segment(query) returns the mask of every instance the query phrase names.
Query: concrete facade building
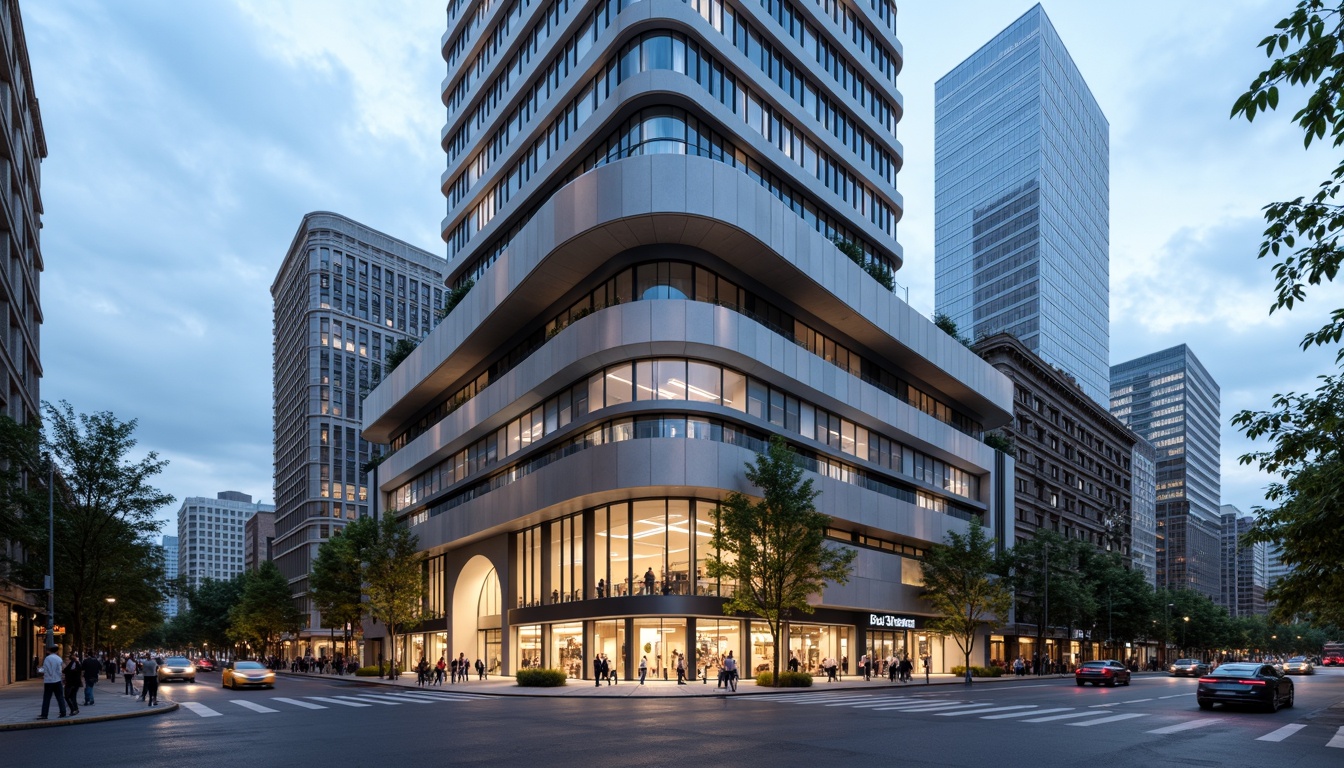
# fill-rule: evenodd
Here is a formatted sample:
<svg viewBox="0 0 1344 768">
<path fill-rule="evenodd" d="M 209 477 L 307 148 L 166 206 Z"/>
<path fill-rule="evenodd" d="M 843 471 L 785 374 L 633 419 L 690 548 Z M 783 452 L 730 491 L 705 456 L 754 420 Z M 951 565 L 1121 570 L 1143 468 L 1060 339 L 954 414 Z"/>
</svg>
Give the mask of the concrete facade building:
<svg viewBox="0 0 1344 768">
<path fill-rule="evenodd" d="M 1032 352 L 1075 377 L 1089 397 L 1106 406 L 1109 388 L 1109 124 L 1042 7 L 1037 4 L 935 84 L 935 305 L 973 340 L 1005 330 L 1019 338 Z"/>
<path fill-rule="evenodd" d="M 1267 614 L 1265 591 L 1267 585 L 1266 548 L 1262 542 L 1243 546 L 1239 539 L 1252 528 L 1254 516 L 1244 514 L 1234 505 L 1222 505 L 1220 509 L 1221 519 L 1222 562 L 1221 595 L 1220 604 L 1234 617 Z"/>
<path fill-rule="evenodd" d="M 272 553 L 275 534 L 275 512 L 258 512 L 246 521 L 244 528 L 244 571 L 254 572 L 260 568 L 261 563 L 272 560 Z"/>
<path fill-rule="evenodd" d="M 363 468 L 380 453 L 360 437 L 362 396 L 384 375 L 385 356 L 401 341 L 418 341 L 432 328 L 444 299 L 444 259 L 334 213 L 316 212 L 304 216 L 273 282 L 273 391 L 275 526 L 272 559 L 290 582 L 297 605 L 307 621 L 300 639 L 329 638 L 308 596 L 308 574 L 319 545 L 353 519 L 369 515 L 369 477 Z"/>
<path fill-rule="evenodd" d="M 18 0 L 0 0 L 0 146 L 0 180 L 6 193 L 0 211 L 0 307 L 4 308 L 3 331 L 0 335 L 0 412 L 20 423 L 34 423 L 39 419 L 41 378 L 40 333 L 44 318 L 41 302 L 40 279 L 45 267 L 40 241 L 44 209 L 41 194 L 41 164 L 48 152 Z M 38 630 L 46 625 L 45 593 L 25 590 L 43 585 L 11 583 L 8 571 L 0 564 L 0 687 L 30 678 L 29 658 L 41 651 Z M 18 544 L 0 536 L 0 555 L 21 562 L 28 556 Z M 45 482 L 28 477 L 23 482 Z"/>
<path fill-rule="evenodd" d="M 161 548 L 163 556 L 165 577 L 171 584 L 179 575 L 179 537 L 163 535 L 161 544 Z M 178 615 L 180 598 L 171 596 L 163 602 L 163 608 L 165 619 L 170 619 Z"/>
<path fill-rule="evenodd" d="M 1217 384 L 1187 345 L 1180 345 L 1111 367 L 1111 413 L 1155 446 L 1157 458 L 1156 497 L 1156 582 L 1160 588 L 1197 590 L 1216 602 L 1222 599 L 1221 585 L 1220 444 L 1220 392 Z"/>
<path fill-rule="evenodd" d="M 364 402 L 364 437 L 395 450 L 379 467 L 380 510 L 412 527 L 427 555 L 429 618 L 402 638 L 398 659 L 461 651 L 506 674 L 536 664 L 591 678 L 591 656 L 605 652 L 622 678 L 631 679 L 641 660 L 660 678 L 683 656 L 694 677 L 732 651 L 748 676 L 772 653 L 763 622 L 722 613 L 734 585 L 708 577 L 714 509 L 730 491 L 750 492 L 743 470 L 776 434 L 795 448 L 831 522 L 830 545 L 857 549 L 853 579 L 824 589 L 814 614 L 794 620 L 783 639 L 809 669 L 827 655 L 855 665 L 862 654 L 930 653 L 936 671 L 956 664 L 956 651 L 926 630 L 919 561 L 927 547 L 979 519 L 1001 545 L 1013 541 L 1012 459 L 985 446 L 980 436 L 1010 420 L 1013 392 L 1007 379 L 922 317 L 873 277 L 902 262 L 894 231 L 902 203 L 893 183 L 901 159 L 894 4 L 876 0 L 829 6 L 782 4 L 773 15 L 756 3 L 595 0 L 514 8 L 453 2 L 444 42 L 448 213 L 443 222 L 451 286 L 476 281 L 463 300 Z M 366 660 L 389 649 L 370 635 Z"/>
<path fill-rule="evenodd" d="M 234 491 L 219 492 L 216 498 L 194 497 L 184 499 L 177 515 L 178 573 L 185 578 L 185 585 L 190 588 L 198 587 L 204 579 L 228 580 L 244 571 L 243 531 L 245 522 L 258 512 L 274 512 L 275 506 L 253 501 L 250 495 Z"/>
</svg>

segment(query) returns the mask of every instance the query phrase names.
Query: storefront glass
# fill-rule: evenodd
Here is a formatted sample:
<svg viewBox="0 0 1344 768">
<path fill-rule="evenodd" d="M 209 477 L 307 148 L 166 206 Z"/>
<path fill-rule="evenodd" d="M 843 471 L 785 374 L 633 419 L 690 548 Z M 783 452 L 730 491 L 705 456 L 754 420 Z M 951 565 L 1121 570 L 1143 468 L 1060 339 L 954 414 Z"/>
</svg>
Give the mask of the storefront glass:
<svg viewBox="0 0 1344 768">
<path fill-rule="evenodd" d="M 875 673 L 884 676 L 888 676 L 887 665 L 893 657 L 898 661 L 904 658 L 907 652 L 907 633 L 903 631 L 891 631 L 869 630 L 867 634 L 867 652 L 876 662 L 874 666 Z"/>
<path fill-rule="evenodd" d="M 767 622 L 753 621 L 750 625 L 750 664 L 739 664 L 739 672 L 742 677 L 753 677 L 760 672 L 772 669 L 774 654 L 774 644 Z"/>
<path fill-rule="evenodd" d="M 637 671 L 640 657 L 646 658 L 650 676 L 660 679 L 675 679 L 676 662 L 674 654 L 686 652 L 686 619 L 679 619 L 640 618 L 635 620 L 635 652 L 634 667 Z M 691 660 L 687 659 L 687 665 L 691 665 Z"/>
<path fill-rule="evenodd" d="M 478 650 L 479 656 L 485 663 L 488 674 L 499 674 L 501 670 L 502 650 L 501 644 L 502 631 L 498 629 L 491 629 L 478 631 Z"/>
<path fill-rule="evenodd" d="M 627 679 L 625 624 L 625 619 L 594 621 L 594 633 L 592 647 L 592 651 L 589 656 L 589 662 L 593 654 L 604 654 L 619 679 Z"/>
<path fill-rule="evenodd" d="M 557 624 L 551 625 L 551 644 L 552 652 L 547 661 L 547 667 L 563 670 L 569 678 L 582 678 L 584 674 L 584 662 L 582 630 L 583 626 L 581 622 Z"/>
<path fill-rule="evenodd" d="M 791 624 L 789 628 L 789 649 L 799 661 L 800 671 L 807 672 L 817 675 L 822 674 L 822 660 L 829 658 L 834 659 L 839 667 L 847 661 L 850 649 L 849 628 L 827 625 Z M 783 662 L 787 670 L 787 655 Z"/>
<path fill-rule="evenodd" d="M 550 523 L 550 591 L 547 602 L 551 604 L 581 600 L 584 594 L 582 586 L 583 570 L 582 515 L 575 515 Z"/>
<path fill-rule="evenodd" d="M 667 545 L 666 504 L 664 500 L 639 500 L 632 504 L 632 546 L 633 568 L 637 594 L 659 594 L 666 572 L 665 558 Z"/>
<path fill-rule="evenodd" d="M 731 649 L 735 659 L 741 654 L 741 632 L 742 622 L 728 620 L 696 619 L 696 664 L 700 674 L 705 674 L 707 668 L 709 679 L 716 679 L 723 660 Z"/>
<path fill-rule="evenodd" d="M 520 669 L 542 667 L 541 625 L 524 625 L 516 628 L 516 646 L 518 650 L 517 659 L 515 663 L 515 668 Z"/>
</svg>

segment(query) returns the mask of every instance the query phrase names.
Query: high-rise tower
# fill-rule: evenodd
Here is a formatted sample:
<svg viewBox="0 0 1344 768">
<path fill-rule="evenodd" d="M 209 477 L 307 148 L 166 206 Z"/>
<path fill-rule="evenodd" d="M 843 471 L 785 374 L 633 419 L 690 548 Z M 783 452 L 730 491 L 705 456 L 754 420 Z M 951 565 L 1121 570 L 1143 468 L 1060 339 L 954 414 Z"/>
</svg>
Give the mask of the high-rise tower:
<svg viewBox="0 0 1344 768">
<path fill-rule="evenodd" d="M 724 596 L 735 589 L 706 571 L 716 507 L 730 490 L 750 492 L 743 469 L 775 434 L 789 441 L 817 490 L 833 543 L 859 550 L 854 579 L 825 589 L 815 613 L 792 624 L 786 642 L 808 667 L 820 658 L 930 651 L 937 670 L 955 663 L 923 627 L 929 611 L 919 598 L 919 559 L 930 544 L 977 519 L 1011 543 L 1011 460 L 980 442 L 981 431 L 1010 419 L 1012 391 L 1008 380 L 914 311 L 884 286 L 901 258 L 894 232 L 902 203 L 893 183 L 901 158 L 894 6 L 886 0 L 845 3 L 631 0 L 452 3 L 444 42 L 448 213 L 443 223 L 452 286 L 474 285 L 441 324 L 365 401 L 364 437 L 394 450 L 378 469 L 385 510 L 412 528 L 428 556 L 430 618 L 405 636 L 398 659 L 463 652 L 507 673 L 535 664 L 590 676 L 585 659 L 604 652 L 626 678 L 645 660 L 655 676 L 712 665 L 731 649 L 749 671 L 771 653 L 757 620 L 723 615 Z"/>
<path fill-rule="evenodd" d="M 1016 336 L 1043 359 L 1074 377 L 1088 395 L 1105 408 L 1109 389 L 1109 125 L 1100 108 L 1042 7 L 1038 4 L 937 82 L 935 89 L 935 285 L 937 310 L 951 317 L 968 337 L 975 339 L 1006 331 Z"/>
</svg>

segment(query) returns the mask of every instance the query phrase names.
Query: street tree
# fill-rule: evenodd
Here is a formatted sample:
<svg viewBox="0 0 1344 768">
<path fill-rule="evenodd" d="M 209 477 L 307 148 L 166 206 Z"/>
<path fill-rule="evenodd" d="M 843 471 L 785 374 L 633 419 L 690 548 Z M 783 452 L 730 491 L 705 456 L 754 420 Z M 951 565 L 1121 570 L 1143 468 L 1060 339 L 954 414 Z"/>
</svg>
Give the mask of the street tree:
<svg viewBox="0 0 1344 768">
<path fill-rule="evenodd" d="M 1275 602 L 1274 616 L 1283 622 L 1299 616 L 1320 623 L 1344 625 L 1344 539 L 1336 534 L 1344 525 L 1344 391 L 1344 374 L 1320 376 L 1321 384 L 1314 392 L 1277 394 L 1269 411 L 1241 411 L 1231 422 L 1254 440 L 1266 437 L 1272 448 L 1240 456 L 1241 464 L 1253 464 L 1278 478 L 1266 491 L 1268 503 L 1245 540 L 1281 543 L 1284 563 L 1293 567 L 1291 574 L 1274 584 L 1266 597 Z M 1282 87 L 1306 92 L 1306 101 L 1291 118 L 1303 132 L 1304 147 L 1328 139 L 1337 151 L 1344 143 L 1344 2 L 1301 0 L 1260 44 L 1270 62 L 1234 104 L 1231 114 L 1252 121 L 1257 115 L 1278 109 Z M 1339 162 L 1313 193 L 1264 207 L 1265 228 L 1258 256 L 1274 258 L 1275 296 L 1269 311 L 1290 310 L 1307 299 L 1309 290 L 1334 281 L 1344 263 L 1344 206 L 1340 198 L 1344 185 L 1344 162 Z M 1335 308 L 1324 325 L 1304 335 L 1300 347 L 1336 347 L 1336 365 L 1344 364 L 1344 308 Z"/>
<path fill-rule="evenodd" d="M 309 582 L 310 592 L 314 606 L 321 614 L 327 626 L 356 626 L 361 621 L 364 611 L 360 549 L 355 536 L 339 532 L 319 546 L 318 554 L 313 561 Z M 349 636 L 346 634 L 345 658 L 349 658 Z"/>
<path fill-rule="evenodd" d="M 302 616 L 294 604 L 290 584 L 273 561 L 263 561 L 256 572 L 247 572 L 242 575 L 242 593 L 240 599 L 229 611 L 229 638 L 235 642 L 247 642 L 265 655 L 284 633 L 296 633 L 301 628 Z"/>
<path fill-rule="evenodd" d="M 809 598 L 821 593 L 826 583 L 844 584 L 848 581 L 856 553 L 853 549 L 825 544 L 825 531 L 831 518 L 815 509 L 814 500 L 819 495 L 810 479 L 804 480 L 793 450 L 778 436 L 773 436 L 765 451 L 757 455 L 754 464 L 746 464 L 745 477 L 762 495 L 756 500 L 737 492 L 730 493 L 714 514 L 715 530 L 711 542 L 713 552 L 706 561 L 708 576 L 736 583 L 735 592 L 722 608 L 726 614 L 747 614 L 761 617 L 767 624 L 773 640 L 772 683 L 778 682 L 782 651 L 781 626 L 795 613 L 806 614 L 814 612 Z"/>
<path fill-rule="evenodd" d="M 971 655 L 974 651 L 977 632 L 984 628 L 995 629 L 1006 620 L 1012 601 L 1011 593 L 996 574 L 1001 567 L 992 541 L 978 522 L 973 520 L 966 534 L 948 531 L 945 542 L 930 547 L 922 563 L 924 592 L 923 597 L 938 617 L 927 622 L 929 629 L 952 637 L 964 655 L 967 683 L 971 682 Z"/>
<path fill-rule="evenodd" d="M 1081 581 L 1082 575 L 1077 566 L 1081 555 L 1077 543 L 1053 531 L 1042 529 L 1035 532 L 1032 539 L 1020 542 L 1001 555 L 999 560 L 1000 574 L 1006 577 L 1006 586 L 1011 589 L 1018 608 L 1018 621 L 1029 620 L 1036 626 L 1036 655 L 1041 662 L 1048 658 L 1044 641 L 1047 628 L 1068 625 L 1072 622 L 1086 623 L 1087 615 L 1096 608 L 1090 605 L 1087 592 Z"/>
<path fill-rule="evenodd" d="M 384 515 L 377 524 L 376 536 L 361 548 L 365 592 L 372 617 L 386 623 L 390 643 L 390 668 L 394 677 L 397 671 L 396 644 L 397 630 L 418 622 L 422 615 L 426 593 L 426 585 L 418 545 L 418 537 L 391 515 Z"/>
</svg>

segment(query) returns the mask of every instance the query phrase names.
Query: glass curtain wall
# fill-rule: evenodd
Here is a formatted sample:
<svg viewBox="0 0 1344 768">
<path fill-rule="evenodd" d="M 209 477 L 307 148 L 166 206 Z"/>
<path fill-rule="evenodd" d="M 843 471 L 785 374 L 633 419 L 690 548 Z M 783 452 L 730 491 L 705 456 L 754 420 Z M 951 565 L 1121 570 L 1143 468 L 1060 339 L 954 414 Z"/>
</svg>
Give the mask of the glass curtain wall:
<svg viewBox="0 0 1344 768">
<path fill-rule="evenodd" d="M 542 667 L 542 658 L 541 625 L 524 625 L 517 628 L 517 639 L 516 646 L 518 650 L 518 658 L 515 663 L 517 668 L 521 669 Z"/>
<path fill-rule="evenodd" d="M 583 551 L 582 518 L 579 514 L 550 523 L 550 591 L 548 604 L 577 601 L 583 599 Z"/>
<path fill-rule="evenodd" d="M 619 679 L 627 679 L 627 668 L 626 657 L 627 645 L 624 619 L 597 621 L 593 622 L 593 636 L 592 651 L 589 655 L 591 659 L 591 654 L 604 654 Z"/>
<path fill-rule="evenodd" d="M 829 625 L 791 624 L 789 628 L 789 649 L 799 661 L 801 671 L 819 674 L 822 667 L 821 661 L 828 658 L 834 659 L 841 668 L 847 662 L 851 647 L 849 628 Z M 787 665 L 787 655 L 783 661 Z"/>
<path fill-rule="evenodd" d="M 743 661 L 737 658 L 741 655 L 741 643 L 742 621 L 697 619 L 696 624 L 696 640 L 695 644 L 696 664 L 701 674 L 706 674 L 711 678 L 716 679 L 724 659 L 731 650 L 740 667 Z"/>
<path fill-rule="evenodd" d="M 686 619 L 638 618 L 634 621 L 636 645 L 634 667 L 637 671 L 640 658 L 646 659 L 650 677 L 661 679 L 676 679 L 676 654 L 683 654 L 687 651 L 686 635 Z M 687 659 L 688 668 L 692 662 Z"/>
<path fill-rule="evenodd" d="M 580 678 L 584 677 L 583 625 L 580 621 L 575 623 L 551 624 L 551 643 L 552 653 L 547 662 L 547 666 L 563 670 L 569 678 Z"/>
</svg>

